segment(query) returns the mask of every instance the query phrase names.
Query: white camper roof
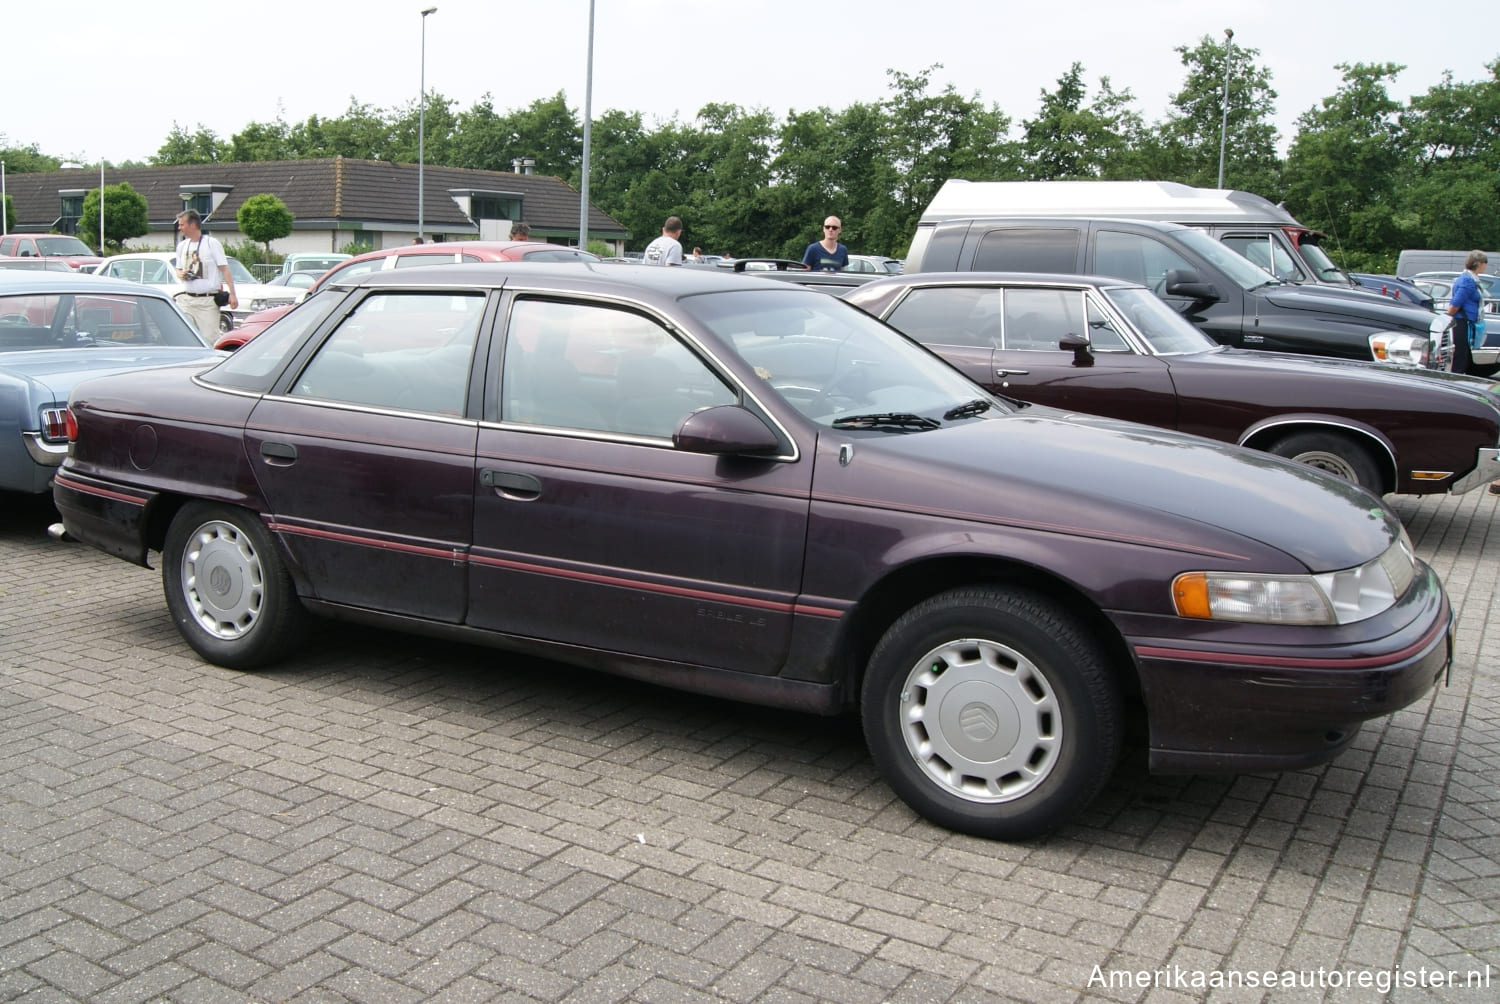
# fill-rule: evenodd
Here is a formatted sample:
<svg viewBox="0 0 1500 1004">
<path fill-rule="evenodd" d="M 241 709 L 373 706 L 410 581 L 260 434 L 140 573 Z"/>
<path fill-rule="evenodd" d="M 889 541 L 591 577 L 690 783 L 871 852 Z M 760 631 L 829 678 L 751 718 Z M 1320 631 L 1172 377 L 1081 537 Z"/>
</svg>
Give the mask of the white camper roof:
<svg viewBox="0 0 1500 1004">
<path fill-rule="evenodd" d="M 1152 220 L 1190 225 L 1248 223 L 1300 226 L 1289 213 L 1260 196 L 1237 190 L 1195 188 L 1175 182 L 1151 181 L 1072 181 L 982 182 L 952 179 L 946 181 L 922 216 L 922 222 L 991 216 L 1110 217 Z"/>
</svg>

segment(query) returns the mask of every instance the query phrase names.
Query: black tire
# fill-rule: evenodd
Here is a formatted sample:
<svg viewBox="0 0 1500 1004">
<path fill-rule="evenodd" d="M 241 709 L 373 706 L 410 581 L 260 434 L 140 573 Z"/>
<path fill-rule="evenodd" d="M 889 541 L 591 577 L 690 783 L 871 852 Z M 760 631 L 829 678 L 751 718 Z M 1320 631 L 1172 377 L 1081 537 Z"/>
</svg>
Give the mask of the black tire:
<svg viewBox="0 0 1500 1004">
<path fill-rule="evenodd" d="M 192 502 L 177 513 L 166 534 L 162 563 L 163 588 L 168 607 L 184 639 L 206 661 L 230 668 L 251 670 L 286 655 L 303 636 L 309 617 L 297 597 L 294 585 L 268 531 L 254 513 L 236 507 Z"/>
<path fill-rule="evenodd" d="M 233 329 L 233 320 L 231 315 L 221 312 L 218 325 L 220 333 L 226 333 Z"/>
<path fill-rule="evenodd" d="M 1303 431 L 1289 434 L 1273 444 L 1268 452 L 1327 472 L 1360 486 L 1378 496 L 1385 493 L 1384 482 L 1375 459 L 1367 448 L 1349 437 L 1337 433 L 1318 431 Z"/>
<path fill-rule="evenodd" d="M 969 587 L 941 594 L 914 607 L 894 623 L 874 650 L 862 687 L 861 712 L 867 744 L 883 776 L 906 804 L 927 819 L 957 831 L 988 838 L 1025 839 L 1056 827 L 1083 809 L 1100 791 L 1118 764 L 1123 736 L 1123 701 L 1102 646 L 1088 629 L 1056 602 L 1023 588 Z"/>
</svg>

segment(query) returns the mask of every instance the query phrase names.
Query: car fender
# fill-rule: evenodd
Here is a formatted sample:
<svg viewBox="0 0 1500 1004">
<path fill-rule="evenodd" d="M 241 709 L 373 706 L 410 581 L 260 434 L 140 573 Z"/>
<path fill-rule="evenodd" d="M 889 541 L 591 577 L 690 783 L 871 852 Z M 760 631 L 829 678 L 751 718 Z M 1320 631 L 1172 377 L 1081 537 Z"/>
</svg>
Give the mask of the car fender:
<svg viewBox="0 0 1500 1004">
<path fill-rule="evenodd" d="M 1399 470 L 1396 447 L 1384 433 L 1369 424 L 1348 417 L 1313 413 L 1286 413 L 1268 417 L 1246 428 L 1237 441 L 1238 445 L 1264 451 L 1275 440 L 1290 432 L 1300 429 L 1311 428 L 1347 433 L 1376 448 L 1377 457 L 1386 465 L 1394 483 Z"/>
</svg>

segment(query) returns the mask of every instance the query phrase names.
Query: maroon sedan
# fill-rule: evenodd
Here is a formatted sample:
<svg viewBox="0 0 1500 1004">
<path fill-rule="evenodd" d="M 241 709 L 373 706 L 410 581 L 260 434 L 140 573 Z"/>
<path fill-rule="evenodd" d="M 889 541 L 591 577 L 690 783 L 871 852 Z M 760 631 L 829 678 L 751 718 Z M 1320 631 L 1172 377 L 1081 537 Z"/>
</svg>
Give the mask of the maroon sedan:
<svg viewBox="0 0 1500 1004">
<path fill-rule="evenodd" d="M 846 299 L 932 349 L 989 390 L 1027 402 L 1146 423 L 1257 449 L 1322 469 L 1377 493 L 1464 493 L 1500 477 L 1500 400 L 1492 381 L 1394 365 L 1226 348 L 1208 338 L 1143 286 L 1105 277 L 979 273 L 921 273 L 878 279 L 848 293 Z"/>
<path fill-rule="evenodd" d="M 488 644 L 699 692 L 824 714 L 858 711 L 874 759 L 895 791 L 921 815 L 964 832 L 1007 838 L 1033 834 L 1069 819 L 1103 787 L 1119 759 L 1128 707 L 1143 706 L 1154 770 L 1279 769 L 1317 763 L 1345 748 L 1361 723 L 1421 699 L 1449 665 L 1452 612 L 1440 581 L 1415 555 L 1398 518 L 1364 490 L 1301 465 L 1183 434 L 995 398 L 913 342 L 837 298 L 794 285 L 703 270 L 519 263 L 388 270 L 321 288 L 292 314 L 223 362 L 86 381 L 70 397 L 73 444 L 53 492 L 69 534 L 143 567 L 158 550 L 168 609 L 187 643 L 212 664 L 251 669 L 289 656 L 314 614 Z"/>
</svg>

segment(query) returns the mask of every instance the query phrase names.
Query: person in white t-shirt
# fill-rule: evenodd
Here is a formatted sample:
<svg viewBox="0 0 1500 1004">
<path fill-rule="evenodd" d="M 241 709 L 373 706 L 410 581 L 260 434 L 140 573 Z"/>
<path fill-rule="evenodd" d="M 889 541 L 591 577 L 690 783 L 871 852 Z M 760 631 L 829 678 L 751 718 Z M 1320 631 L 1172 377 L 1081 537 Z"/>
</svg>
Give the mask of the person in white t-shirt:
<svg viewBox="0 0 1500 1004">
<path fill-rule="evenodd" d="M 667 266 L 683 264 L 683 251 L 679 240 L 683 227 L 682 219 L 670 215 L 664 223 L 661 236 L 652 241 L 645 250 L 643 260 L 644 264 Z"/>
<path fill-rule="evenodd" d="M 176 248 L 175 273 L 187 288 L 174 296 L 178 305 L 211 344 L 220 335 L 220 311 L 215 296 L 228 285 L 228 307 L 237 309 L 238 301 L 233 277 L 227 264 L 227 258 L 220 242 L 201 230 L 202 216 L 195 210 L 188 209 L 176 217 L 181 239 Z"/>
</svg>

